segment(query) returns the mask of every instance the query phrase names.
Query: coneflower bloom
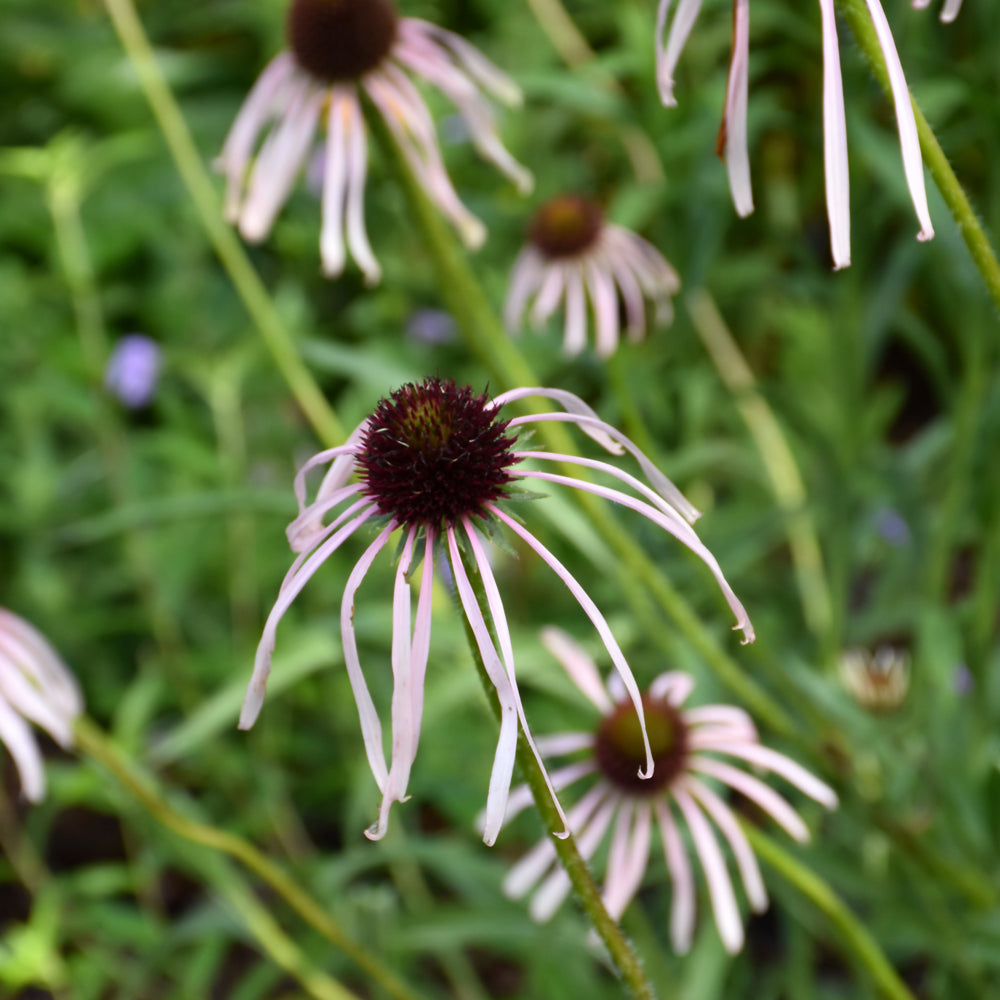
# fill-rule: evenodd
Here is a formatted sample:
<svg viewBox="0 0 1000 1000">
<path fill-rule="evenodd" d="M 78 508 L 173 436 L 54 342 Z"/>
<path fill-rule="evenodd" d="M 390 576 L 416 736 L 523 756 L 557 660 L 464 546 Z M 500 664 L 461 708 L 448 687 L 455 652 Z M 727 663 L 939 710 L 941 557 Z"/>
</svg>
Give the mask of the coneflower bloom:
<svg viewBox="0 0 1000 1000">
<path fill-rule="evenodd" d="M 41 753 L 28 723 L 33 722 L 47 732 L 64 748 L 73 744 L 73 722 L 83 711 L 82 697 L 75 679 L 53 648 L 41 633 L 18 615 L 0 607 L 0 738 L 11 754 L 17 767 L 25 797 L 34 802 L 41 801 L 45 792 L 45 776 Z"/>
<path fill-rule="evenodd" d="M 850 265 L 850 221 L 846 123 L 834 0 L 819 0 L 824 65 L 823 102 L 826 199 L 830 230 L 831 252 L 835 270 Z M 733 0 L 734 36 L 723 119 L 718 138 L 717 150 L 725 159 L 731 192 L 737 213 L 743 217 L 753 212 L 747 133 L 747 106 L 749 86 L 749 0 Z M 879 0 L 865 0 L 888 70 L 899 134 L 904 172 L 920 227 L 918 240 L 929 240 L 934 234 L 927 203 L 919 139 L 907 84 L 888 23 Z M 674 71 L 701 6 L 701 0 L 679 0 L 667 31 L 667 21 L 673 0 L 659 0 L 657 23 L 657 82 L 664 105 L 674 106 Z"/>
<path fill-rule="evenodd" d="M 962 0 L 944 0 L 939 18 L 942 23 L 950 23 L 956 19 L 960 11 L 962 4 Z M 924 9 L 930 5 L 931 0 L 912 0 L 912 6 L 917 9 Z"/>
<path fill-rule="evenodd" d="M 885 714 L 896 711 L 906 698 L 909 686 L 910 668 L 909 655 L 905 650 L 889 645 L 880 645 L 873 652 L 867 649 L 857 648 L 845 651 L 839 660 L 839 673 L 845 689 L 858 704 L 872 713 Z"/>
<path fill-rule="evenodd" d="M 287 48 L 269 63 L 251 90 L 225 142 L 217 165 L 226 177 L 225 214 L 247 240 L 257 242 L 266 236 L 312 149 L 321 123 L 326 130 L 322 191 L 321 261 L 324 273 L 332 277 L 343 272 L 347 247 L 370 284 L 378 282 L 381 272 L 368 240 L 364 220 L 364 189 L 367 171 L 367 141 L 361 101 L 362 91 L 384 119 L 417 178 L 470 247 L 485 240 L 485 227 L 462 205 L 445 170 L 431 114 L 410 75 L 435 86 L 459 109 L 475 147 L 526 192 L 532 187 L 532 176 L 514 160 L 498 138 L 493 111 L 484 91 L 511 105 L 520 102 L 520 92 L 513 82 L 461 37 L 420 19 L 400 17 L 391 0 L 292 0 L 287 17 Z M 267 134 L 255 156 L 262 133 Z"/>
<path fill-rule="evenodd" d="M 544 629 L 542 639 L 579 689 L 602 715 L 597 726 L 587 731 L 566 733 L 536 739 L 537 748 L 547 760 L 581 752 L 585 756 L 550 771 L 552 784 L 560 791 L 583 779 L 597 778 L 566 814 L 581 854 L 589 860 L 611 831 L 601 895 L 612 918 L 618 919 L 638 890 L 649 861 L 655 825 L 658 829 L 672 886 L 670 933 L 673 949 L 682 954 L 690 948 L 695 925 L 696 895 L 690 847 L 704 872 L 717 927 L 727 951 L 737 953 L 744 941 L 742 920 L 724 854 L 712 826 L 720 833 L 734 858 L 752 910 L 759 912 L 767 908 L 768 899 L 756 858 L 737 818 L 720 793 L 720 786 L 737 793 L 768 814 L 796 840 L 805 841 L 809 835 L 806 824 L 786 800 L 757 777 L 724 757 L 777 775 L 830 809 L 838 803 L 834 791 L 791 759 L 760 744 L 753 723 L 743 710 L 725 704 L 683 708 L 695 684 L 689 675 L 674 671 L 657 676 L 642 696 L 645 725 L 656 766 L 650 779 L 638 780 L 635 770 L 644 757 L 637 712 L 613 674 L 605 686 L 592 659 L 560 629 Z M 548 838 L 529 851 L 508 873 L 503 887 L 512 898 L 535 891 L 529 908 L 536 921 L 551 918 L 571 886 Z M 519 786 L 509 796 L 507 820 L 533 801 L 527 786 Z"/>
<path fill-rule="evenodd" d="M 459 600 L 502 708 L 501 728 L 487 800 L 484 839 L 493 844 L 502 822 L 512 773 L 519 724 L 533 749 L 518 690 L 510 631 L 483 535 L 493 532 L 511 533 L 538 554 L 566 585 L 600 634 L 634 707 L 641 710 L 639 689 L 603 615 L 570 570 L 506 507 L 528 483 L 541 480 L 586 490 L 637 512 L 682 541 L 710 567 L 748 642 L 754 637 L 751 623 L 715 560 L 690 526 L 698 513 L 633 444 L 573 394 L 555 389 L 518 389 L 490 399 L 456 383 L 433 378 L 404 386 L 379 404 L 342 445 L 317 454 L 305 464 L 294 480 L 300 513 L 287 528 L 291 548 L 298 553 L 264 627 L 239 727 L 250 728 L 262 707 L 278 623 L 296 596 L 328 557 L 368 523 L 376 531 L 345 583 L 340 618 L 346 669 L 357 702 L 366 754 L 383 798 L 378 819 L 367 834 L 375 839 L 384 833 L 391 803 L 403 800 L 419 737 L 431 627 L 431 595 L 435 554 L 444 554 Z M 353 625 L 354 598 L 373 561 L 398 532 L 400 537 L 394 589 L 391 661 L 393 674 L 391 759 L 387 767 L 380 720 L 361 670 Z M 649 485 L 611 463 L 517 447 L 520 429 L 547 421 L 570 422 L 613 454 L 630 452 Z M 509 417 L 502 414 L 506 404 L 531 396 L 552 400 L 561 408 L 555 412 Z M 622 490 L 576 478 L 561 470 L 576 465 L 616 480 Z M 306 503 L 306 475 L 312 468 L 330 464 L 313 501 Z M 419 598 L 411 621 L 410 579 L 421 561 Z M 487 599 L 488 612 L 480 609 L 468 567 L 473 567 Z M 649 748 L 636 768 L 648 776 L 654 765 Z M 647 743 L 640 714 L 640 743 Z"/>
<path fill-rule="evenodd" d="M 671 298 L 681 287 L 676 271 L 650 243 L 625 228 L 606 222 L 598 204 L 577 195 L 562 195 L 549 200 L 538 210 L 528 228 L 528 242 L 514 262 L 505 309 L 505 321 L 509 332 L 518 333 L 530 299 L 535 296 L 530 318 L 532 324 L 540 327 L 561 304 L 565 309 L 564 350 L 574 356 L 585 347 L 588 326 L 587 301 L 589 297 L 595 320 L 597 353 L 606 359 L 616 351 L 620 334 L 619 297 L 624 305 L 625 327 L 631 341 L 642 339 L 646 326 L 646 298 L 654 302 L 657 323 L 670 324 L 673 314 Z"/>
</svg>

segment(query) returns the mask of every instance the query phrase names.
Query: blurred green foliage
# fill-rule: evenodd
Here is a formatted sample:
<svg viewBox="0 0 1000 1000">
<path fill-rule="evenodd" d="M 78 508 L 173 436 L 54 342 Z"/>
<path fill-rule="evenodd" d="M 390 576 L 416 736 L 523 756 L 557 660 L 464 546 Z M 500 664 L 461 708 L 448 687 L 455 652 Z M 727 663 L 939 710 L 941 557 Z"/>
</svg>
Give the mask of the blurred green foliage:
<svg viewBox="0 0 1000 1000">
<path fill-rule="evenodd" d="M 918 245 L 889 106 L 842 29 L 852 190 L 853 267 L 830 273 L 823 188 L 820 35 L 816 5 L 757 0 L 752 5 L 750 143 L 757 213 L 737 219 L 714 151 L 732 28 L 727 4 L 706 4 L 680 65 L 676 109 L 662 109 L 654 88 L 653 2 L 566 4 L 597 56 L 570 71 L 523 3 L 427 1 L 402 6 L 466 35 L 524 85 L 525 109 L 503 117 L 504 140 L 537 175 L 537 197 L 526 203 L 465 144 L 448 142 L 444 153 L 458 191 L 491 232 L 473 267 L 498 306 L 532 204 L 551 193 L 582 190 L 664 250 L 689 290 L 707 288 L 733 330 L 799 464 L 826 568 L 835 617 L 825 636 L 806 628 L 780 512 L 758 453 L 680 298 L 675 325 L 619 352 L 613 379 L 593 355 L 567 361 L 556 329 L 520 341 L 541 380 L 581 393 L 610 422 L 622 422 L 706 513 L 699 527 L 753 616 L 759 641 L 733 654 L 803 726 L 803 742 L 782 746 L 836 785 L 844 803 L 835 816 L 808 815 L 816 839 L 795 854 L 829 881 L 868 926 L 917 997 L 986 1000 L 1000 992 L 998 594 L 1000 590 L 1000 384 L 997 316 L 935 191 L 930 194 L 937 239 Z M 443 598 L 435 619 L 424 731 L 408 804 L 397 807 L 384 843 L 362 838 L 378 806 L 338 645 L 339 592 L 359 550 L 349 545 L 310 584 L 279 631 L 275 682 L 256 730 L 238 734 L 234 724 L 262 621 L 290 560 L 282 528 L 294 511 L 291 475 L 316 446 L 209 246 L 102 6 L 93 0 L 0 0 L 0 602 L 40 626 L 80 676 L 90 714 L 206 820 L 252 839 L 291 871 L 353 935 L 427 997 L 617 997 L 621 989 L 589 947 L 583 921 L 570 905 L 541 928 L 499 890 L 506 867 L 540 832 L 529 814 L 486 850 L 473 829 L 485 796 L 495 737 L 455 613 Z M 0 824 L 0 996 L 75 1000 L 296 997 L 300 988 L 259 951 L 205 853 L 160 828 L 96 767 L 51 753 L 47 802 L 28 811 L 7 758 Z M 406 330 L 416 310 L 441 307 L 431 269 L 390 172 L 374 152 L 366 216 L 385 279 L 374 292 L 351 270 L 336 283 L 319 276 L 317 199 L 300 184 L 266 243 L 249 251 L 283 318 L 346 427 L 400 382 L 438 372 L 483 388 L 487 379 L 458 343 L 426 344 Z M 874 995 L 815 911 L 775 877 L 771 912 L 750 922 L 748 949 L 734 960 L 723 955 L 703 899 L 697 944 L 687 959 L 668 952 L 668 877 L 656 858 L 645 890 L 624 921 L 665 999 L 854 1000 Z M 909 81 L 995 242 L 1000 234 L 1000 7 L 971 0 L 951 27 L 893 0 L 886 5 Z M 172 0 L 139 9 L 207 164 L 257 73 L 281 44 L 282 3 Z M 605 609 L 641 681 L 674 664 L 698 676 L 698 702 L 731 697 L 654 610 L 641 620 L 625 604 L 611 556 L 553 499 L 539 501 L 538 528 Z M 538 627 L 557 621 L 597 651 L 578 609 L 529 555 L 499 563 L 530 716 L 539 733 L 585 723 L 573 694 L 537 643 Z M 910 696 L 894 716 L 868 716 L 839 686 L 836 652 L 888 640 L 912 651 Z M 163 346 L 164 371 L 152 405 L 129 412 L 102 389 L 103 367 L 116 340 L 138 330 Z M 388 706 L 391 569 L 378 563 L 361 592 L 356 617 L 362 658 L 378 704 Z M 728 621 L 704 572 L 679 549 L 628 522 L 723 642 Z M 312 960 L 366 997 L 383 995 L 269 895 L 262 900 Z M 662 176 L 637 178 L 622 138 L 643 135 Z"/>
</svg>

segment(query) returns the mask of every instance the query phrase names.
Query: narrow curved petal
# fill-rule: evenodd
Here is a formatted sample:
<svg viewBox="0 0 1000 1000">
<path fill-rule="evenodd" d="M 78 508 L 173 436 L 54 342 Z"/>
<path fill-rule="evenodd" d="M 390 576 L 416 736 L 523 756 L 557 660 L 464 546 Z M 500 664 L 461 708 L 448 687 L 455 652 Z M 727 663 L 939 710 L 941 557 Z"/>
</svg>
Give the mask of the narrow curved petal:
<svg viewBox="0 0 1000 1000">
<path fill-rule="evenodd" d="M 586 282 L 594 308 L 596 340 L 595 346 L 598 355 L 605 359 L 611 356 L 617 348 L 619 335 L 618 301 L 614 282 L 610 275 L 592 261 L 586 266 Z"/>
<path fill-rule="evenodd" d="M 25 797 L 32 802 L 40 802 L 45 796 L 45 777 L 41 754 L 38 748 L 34 735 L 25 719 L 0 698 L 0 739 L 7 748 L 13 758 L 18 771 Z"/>
<path fill-rule="evenodd" d="M 693 937 L 695 917 L 695 892 L 693 875 L 690 862 L 671 810 L 665 799 L 659 799 L 654 802 L 654 809 L 660 829 L 666 864 L 670 874 L 673 891 L 670 920 L 670 934 L 672 947 L 678 954 L 685 955 L 690 949 Z"/>
<path fill-rule="evenodd" d="M 274 649 L 277 626 L 290 605 L 322 564 L 339 546 L 373 515 L 375 509 L 373 505 L 340 529 L 306 560 L 293 579 L 286 579 L 265 624 L 255 657 L 255 664 L 242 707 L 238 727 L 245 730 L 252 727 L 262 707 Z"/>
<path fill-rule="evenodd" d="M 463 565 L 454 528 L 449 527 L 446 532 L 451 567 L 460 601 L 475 638 L 486 671 L 497 692 L 501 708 L 500 731 L 488 792 L 483 835 L 484 842 L 491 847 L 495 841 L 505 816 L 516 753 L 519 711 L 518 699 L 511 687 L 490 635 L 489 630 Z"/>
<path fill-rule="evenodd" d="M 697 778 L 685 778 L 683 787 L 700 803 L 727 841 L 738 866 L 751 908 L 756 912 L 763 912 L 768 906 L 768 898 L 758 863 L 748 840 L 728 805 L 706 785 Z"/>
<path fill-rule="evenodd" d="M 552 786 L 558 793 L 581 778 L 594 773 L 596 768 L 595 764 L 590 760 L 583 760 L 549 772 Z M 512 790 L 509 797 L 504 822 L 508 822 L 534 803 L 534 798 L 530 788 L 526 785 L 520 785 Z M 541 749 L 545 738 L 541 738 L 537 743 Z M 587 734 L 588 739 L 592 742 L 592 734 Z M 482 828 L 482 821 L 478 825 Z"/>
<path fill-rule="evenodd" d="M 690 695 L 694 687 L 694 679 L 688 674 L 678 671 L 670 671 L 657 676 L 650 685 L 649 692 L 654 699 L 664 699 L 675 708 L 680 708 Z M 697 710 L 689 710 L 684 713 L 685 722 L 690 722 L 691 711 Z"/>
<path fill-rule="evenodd" d="M 641 696 L 633 674 L 603 615 L 580 584 L 550 550 L 512 518 L 492 504 L 486 504 L 487 509 L 516 533 L 545 561 L 562 580 L 590 619 L 605 645 L 620 676 L 639 717 L 646 757 L 645 768 L 639 770 L 639 777 L 652 776 L 654 765 L 646 728 Z"/>
<path fill-rule="evenodd" d="M 603 893 L 604 903 L 613 920 L 618 920 L 636 893 L 647 868 L 651 842 L 651 808 L 648 802 L 635 803 L 623 803 L 617 817 L 609 853 Z"/>
<path fill-rule="evenodd" d="M 661 101 L 666 106 L 675 106 L 674 89 L 674 72 L 682 51 L 694 24 L 701 7 L 701 0 L 680 0 L 670 28 L 669 34 L 664 44 L 663 37 L 671 0 L 660 0 L 658 8 L 656 27 L 657 50 L 656 69 L 657 83 Z"/>
<path fill-rule="evenodd" d="M 672 792 L 692 835 L 692 841 L 706 877 L 711 904 L 721 939 L 727 951 L 734 954 L 742 948 L 744 937 L 742 921 L 729 874 L 721 850 L 708 822 L 690 795 L 681 788 L 674 788 Z"/>
<path fill-rule="evenodd" d="M 822 24 L 824 145 L 826 200 L 830 228 L 831 252 L 836 270 L 850 265 L 850 220 L 846 122 L 840 59 L 833 0 L 819 0 Z"/>
<path fill-rule="evenodd" d="M 519 333 L 523 324 L 524 313 L 531 295 L 537 290 L 544 276 L 544 263 L 535 250 L 529 246 L 521 250 L 513 265 L 508 292 L 504 307 L 504 325 L 511 334 Z"/>
<path fill-rule="evenodd" d="M 582 352 L 586 345 L 587 320 L 586 299 L 583 281 L 578 269 L 573 268 L 569 270 L 566 276 L 564 336 L 563 348 L 568 355 L 575 356 Z"/>
<path fill-rule="evenodd" d="M 752 214 L 754 208 L 751 188 L 747 124 L 749 45 L 749 0 L 735 0 L 733 49 L 729 72 L 724 118 L 720 132 L 720 143 L 724 149 L 729 184 L 736 212 L 742 217 Z"/>
<path fill-rule="evenodd" d="M 370 244 L 364 220 L 364 197 L 367 174 L 367 138 L 361 109 L 355 97 L 351 107 L 351 116 L 347 129 L 347 156 L 348 160 L 346 200 L 346 235 L 351 254 L 365 277 L 366 284 L 370 287 L 376 285 L 381 280 L 381 270 Z"/>
<path fill-rule="evenodd" d="M 905 174 L 911 197 L 921 228 L 917 238 L 922 241 L 932 239 L 934 232 L 927 203 L 922 158 L 918 133 L 910 95 L 890 28 L 879 0 L 865 0 L 884 56 L 892 90 Z"/>
<path fill-rule="evenodd" d="M 331 91 L 327 116 L 327 135 L 322 192 L 320 249 L 323 272 L 327 277 L 337 276 L 343 271 L 346 258 L 346 250 L 344 238 L 344 211 L 348 177 L 347 134 L 352 122 L 351 104 L 357 101 L 352 87 L 337 87 Z"/>
</svg>

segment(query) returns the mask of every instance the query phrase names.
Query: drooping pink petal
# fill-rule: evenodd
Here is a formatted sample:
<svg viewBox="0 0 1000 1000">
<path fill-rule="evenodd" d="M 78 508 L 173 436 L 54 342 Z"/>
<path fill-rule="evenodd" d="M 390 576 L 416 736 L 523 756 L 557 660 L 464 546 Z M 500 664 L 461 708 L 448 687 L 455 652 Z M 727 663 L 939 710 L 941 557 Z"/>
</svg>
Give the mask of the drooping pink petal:
<svg viewBox="0 0 1000 1000">
<path fill-rule="evenodd" d="M 665 799 L 656 799 L 653 804 L 661 834 L 665 858 L 673 889 L 670 920 L 670 934 L 672 947 L 677 954 L 685 955 L 690 949 L 694 932 L 695 912 L 695 889 L 691 865 L 670 808 Z"/>
<path fill-rule="evenodd" d="M 657 50 L 656 69 L 657 82 L 661 101 L 666 106 L 675 106 L 674 89 L 674 72 L 684 46 L 691 31 L 701 7 L 701 0 L 680 0 L 665 43 L 663 37 L 671 0 L 660 0 L 658 8 L 656 27 Z"/>
<path fill-rule="evenodd" d="M 823 80 L 824 151 L 825 167 L 826 201 L 830 229 L 831 251 L 835 270 L 849 266 L 851 258 L 850 245 L 850 225 L 849 184 L 846 125 L 842 79 L 834 5 L 833 0 L 819 0 L 821 16 L 824 75 Z"/>
<path fill-rule="evenodd" d="M 346 254 L 344 235 L 344 212 L 348 173 L 347 134 L 352 118 L 351 105 L 357 101 L 353 87 L 335 87 L 330 91 L 327 115 L 327 139 L 325 149 L 323 185 L 322 189 L 320 249 L 323 272 L 327 277 L 338 276 L 344 269 Z"/>
<path fill-rule="evenodd" d="M 719 138 L 719 145 L 723 148 L 730 188 L 736 212 L 742 217 L 752 214 L 754 208 L 751 188 L 747 123 L 749 48 L 749 0 L 734 0 L 734 28 L 732 57 L 730 63 L 724 116 Z"/>
<path fill-rule="evenodd" d="M 651 843 L 651 808 L 649 802 L 629 803 L 624 802 L 618 814 L 609 854 L 603 892 L 603 899 L 610 916 L 615 920 L 619 919 L 638 889 L 647 867 Z"/>
<path fill-rule="evenodd" d="M 589 699 L 602 714 L 609 714 L 613 707 L 595 664 L 589 655 L 563 630 L 552 626 L 545 626 L 540 633 L 541 642 L 560 664 L 580 691 Z"/>
<path fill-rule="evenodd" d="M 520 332 L 522 326 L 524 313 L 530 298 L 539 286 L 544 273 L 542 259 L 532 247 L 528 246 L 521 250 L 513 265 L 504 311 L 504 323 L 507 330 L 513 334 Z"/>
<path fill-rule="evenodd" d="M 0 698 L 0 741 L 7 747 L 16 765 L 25 797 L 32 802 L 39 802 L 45 797 L 45 777 L 41 754 L 30 727 L 23 717 L 10 707 L 4 699 Z"/>
<path fill-rule="evenodd" d="M 587 286 L 594 308 L 596 335 L 595 349 L 599 357 L 609 358 L 618 346 L 619 332 L 618 301 L 613 280 L 604 270 L 590 260 L 585 269 Z"/>
</svg>

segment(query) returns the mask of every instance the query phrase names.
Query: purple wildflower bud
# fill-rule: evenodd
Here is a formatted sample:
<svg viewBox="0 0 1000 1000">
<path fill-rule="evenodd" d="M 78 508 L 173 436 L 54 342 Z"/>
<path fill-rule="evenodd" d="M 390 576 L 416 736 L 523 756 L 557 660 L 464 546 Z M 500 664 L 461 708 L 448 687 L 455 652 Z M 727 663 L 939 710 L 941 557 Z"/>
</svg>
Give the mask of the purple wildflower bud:
<svg viewBox="0 0 1000 1000">
<path fill-rule="evenodd" d="M 146 335 L 136 333 L 124 336 L 115 345 L 105 371 L 104 387 L 129 409 L 139 409 L 149 405 L 155 392 L 161 367 L 161 350 L 158 344 Z"/>
</svg>

